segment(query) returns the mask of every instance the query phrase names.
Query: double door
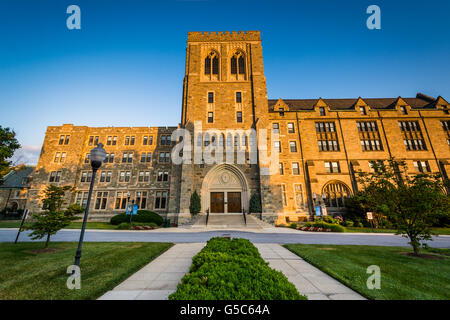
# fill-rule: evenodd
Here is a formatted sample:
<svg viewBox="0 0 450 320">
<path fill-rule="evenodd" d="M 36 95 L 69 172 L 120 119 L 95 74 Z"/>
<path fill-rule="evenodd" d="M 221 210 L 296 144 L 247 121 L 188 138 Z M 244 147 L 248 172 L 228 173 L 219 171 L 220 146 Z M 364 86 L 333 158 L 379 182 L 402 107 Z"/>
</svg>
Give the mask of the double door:
<svg viewBox="0 0 450 320">
<path fill-rule="evenodd" d="M 210 198 L 211 203 L 210 204 L 211 213 L 225 213 L 225 192 L 211 192 Z M 241 201 L 241 192 L 227 192 L 227 212 L 232 213 L 237 213 L 242 212 Z"/>
</svg>

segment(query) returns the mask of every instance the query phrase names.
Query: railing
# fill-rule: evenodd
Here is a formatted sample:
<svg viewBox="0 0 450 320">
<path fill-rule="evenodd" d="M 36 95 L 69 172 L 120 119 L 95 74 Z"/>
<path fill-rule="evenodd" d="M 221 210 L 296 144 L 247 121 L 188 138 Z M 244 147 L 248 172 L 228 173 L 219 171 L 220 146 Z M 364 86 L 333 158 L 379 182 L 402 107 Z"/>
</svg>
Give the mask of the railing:
<svg viewBox="0 0 450 320">
<path fill-rule="evenodd" d="M 246 213 L 244 209 L 243 212 L 243 217 L 245 225 L 247 224 L 246 219 Z"/>
<path fill-rule="evenodd" d="M 207 227 L 209 216 L 209 209 L 207 209 L 206 212 L 206 224 L 205 224 Z"/>
</svg>

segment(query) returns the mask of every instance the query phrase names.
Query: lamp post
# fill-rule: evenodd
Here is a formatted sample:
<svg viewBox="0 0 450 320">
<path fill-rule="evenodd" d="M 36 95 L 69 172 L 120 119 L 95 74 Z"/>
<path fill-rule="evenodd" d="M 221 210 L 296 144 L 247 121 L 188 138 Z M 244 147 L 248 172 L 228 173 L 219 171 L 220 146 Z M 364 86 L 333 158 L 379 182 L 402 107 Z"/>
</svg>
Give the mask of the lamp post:
<svg viewBox="0 0 450 320">
<path fill-rule="evenodd" d="M 83 241 L 89 210 L 95 178 L 97 170 L 100 168 L 103 162 L 106 157 L 106 152 L 103 148 L 103 144 L 99 143 L 96 147 L 92 149 L 90 153 L 91 165 L 93 171 L 90 184 L 86 208 L 83 220 L 78 247 L 76 252 L 74 264 L 78 267 L 80 263 L 81 255 Z"/>
</svg>

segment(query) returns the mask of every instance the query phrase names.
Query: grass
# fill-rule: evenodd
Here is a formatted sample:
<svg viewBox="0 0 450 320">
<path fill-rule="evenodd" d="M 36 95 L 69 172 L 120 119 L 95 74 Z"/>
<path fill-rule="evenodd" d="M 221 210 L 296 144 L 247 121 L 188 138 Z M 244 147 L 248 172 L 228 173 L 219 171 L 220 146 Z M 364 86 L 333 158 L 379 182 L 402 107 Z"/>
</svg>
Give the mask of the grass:
<svg viewBox="0 0 450 320">
<path fill-rule="evenodd" d="M 285 247 L 320 269 L 361 294 L 370 299 L 401 300 L 406 299 L 410 300 L 419 299 L 441 299 L 446 300 L 450 299 L 450 249 L 439 249 L 421 250 L 421 253 L 433 255 L 441 259 L 428 259 L 403 255 L 402 252 L 412 252 L 411 248 L 397 247 L 367 246 L 337 245 L 314 245 L 292 244 Z M 369 265 L 376 265 L 380 267 L 381 273 L 381 289 L 369 290 L 365 284 L 370 274 L 365 273 Z"/>
<path fill-rule="evenodd" d="M 346 228 L 346 232 L 355 233 L 395 233 L 396 231 L 397 230 L 391 229 L 377 229 L 358 227 L 344 227 Z M 432 232 L 439 235 L 450 235 L 450 228 L 446 228 L 434 227 L 433 229 L 432 227 Z"/>
<path fill-rule="evenodd" d="M 108 222 L 87 222 L 86 228 L 89 229 L 99 229 L 116 230 L 118 226 L 112 225 Z M 19 220 L 2 220 L 4 221 L 0 221 L 0 228 L 19 228 L 20 226 L 21 221 Z M 81 229 L 82 222 L 72 222 L 70 225 L 65 228 L 66 229 Z M 29 223 L 24 223 L 27 224 L 31 224 Z"/>
<path fill-rule="evenodd" d="M 34 253 L 34 250 L 43 249 L 43 242 L 33 243 L 0 243 L 0 300 L 13 299 L 39 299 L 52 300 L 95 299 L 114 287 L 173 245 L 169 243 L 137 243 L 127 242 L 93 243 L 87 242 L 83 244 L 83 252 L 81 260 L 81 290 L 69 290 L 66 285 L 68 275 L 66 271 L 68 266 L 73 264 L 77 243 L 64 243 L 58 242 L 50 243 L 50 248 L 57 250 L 54 252 Z"/>
</svg>

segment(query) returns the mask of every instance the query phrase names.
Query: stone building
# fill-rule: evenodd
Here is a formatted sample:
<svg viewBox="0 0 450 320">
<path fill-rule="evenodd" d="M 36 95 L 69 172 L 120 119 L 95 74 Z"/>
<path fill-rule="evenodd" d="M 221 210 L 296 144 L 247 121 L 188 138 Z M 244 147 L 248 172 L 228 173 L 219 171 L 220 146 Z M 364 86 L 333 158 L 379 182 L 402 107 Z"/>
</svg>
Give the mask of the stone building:
<svg viewBox="0 0 450 320">
<path fill-rule="evenodd" d="M 90 179 L 89 150 L 101 141 L 109 154 L 98 174 L 92 201 L 93 217 L 105 218 L 124 210 L 128 200 L 138 203 L 140 207 L 158 212 L 182 224 L 190 219 L 189 198 L 195 190 L 201 195 L 202 213 L 240 213 L 249 210 L 249 200 L 252 194 L 260 194 L 263 210 L 260 217 L 268 222 L 282 223 L 310 218 L 315 213 L 317 204 L 325 204 L 329 214 L 342 211 L 345 198 L 359 190 L 354 172 L 370 170 L 370 161 L 393 158 L 406 160 L 411 175 L 420 171 L 439 172 L 446 178 L 450 157 L 450 118 L 448 114 L 448 102 L 441 97 L 434 98 L 418 93 L 414 98 L 292 99 L 268 99 L 264 71 L 260 31 L 242 32 L 188 32 L 180 125 L 176 127 L 117 127 L 97 128 L 68 125 L 48 128 L 29 194 L 29 206 L 33 211 L 42 209 L 39 195 L 45 184 L 73 185 L 77 190 L 66 202 L 86 204 Z"/>
<path fill-rule="evenodd" d="M 12 170 L 4 176 L 0 185 L 0 211 L 4 211 L 10 213 L 16 213 L 21 211 L 25 209 L 28 195 L 28 189 L 30 186 L 30 177 L 34 169 L 34 166 L 26 166 L 22 165 Z"/>
</svg>

